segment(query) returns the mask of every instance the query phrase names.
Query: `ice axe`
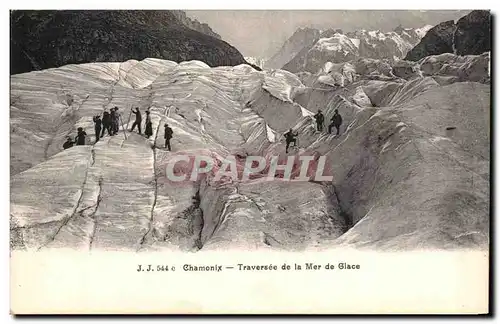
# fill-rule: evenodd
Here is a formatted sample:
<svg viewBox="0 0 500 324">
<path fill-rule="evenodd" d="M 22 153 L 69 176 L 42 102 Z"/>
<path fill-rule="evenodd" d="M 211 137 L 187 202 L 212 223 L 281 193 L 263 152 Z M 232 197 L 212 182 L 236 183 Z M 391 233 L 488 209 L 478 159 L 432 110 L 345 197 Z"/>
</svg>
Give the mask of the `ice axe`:
<svg viewBox="0 0 500 324">
<path fill-rule="evenodd" d="M 126 132 L 125 130 L 121 116 L 120 114 L 119 119 L 122 126 L 122 128 L 124 135 L 125 140 L 127 140 Z"/>
<path fill-rule="evenodd" d="M 130 122 L 132 112 L 132 108 L 131 108 L 128 119 L 127 126 L 127 128 Z"/>
</svg>

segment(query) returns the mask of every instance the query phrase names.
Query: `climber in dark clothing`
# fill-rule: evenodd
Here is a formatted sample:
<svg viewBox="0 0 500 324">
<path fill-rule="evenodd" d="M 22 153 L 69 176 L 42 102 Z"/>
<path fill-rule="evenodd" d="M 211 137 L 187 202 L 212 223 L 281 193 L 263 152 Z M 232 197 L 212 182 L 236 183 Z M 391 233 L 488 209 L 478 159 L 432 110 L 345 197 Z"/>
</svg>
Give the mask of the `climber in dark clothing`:
<svg viewBox="0 0 500 324">
<path fill-rule="evenodd" d="M 322 110 L 318 110 L 317 114 L 314 115 L 314 117 L 316 121 L 317 126 L 317 130 L 321 132 L 323 130 L 324 124 L 324 116 L 321 111 Z"/>
<path fill-rule="evenodd" d="M 112 126 L 113 134 L 115 135 L 119 132 L 120 116 L 120 115 L 118 112 L 119 108 L 117 107 L 115 107 L 114 110 L 114 117 L 112 122 L 113 128 Z"/>
<path fill-rule="evenodd" d="M 111 108 L 110 113 L 110 128 L 111 132 L 110 134 L 111 136 L 115 135 L 116 131 L 116 112 L 115 108 Z"/>
<path fill-rule="evenodd" d="M 293 130 L 291 129 L 286 133 L 284 134 L 286 142 L 286 153 L 288 153 L 288 149 L 291 143 L 293 143 L 295 147 L 296 145 L 296 138 L 298 135 L 298 133 L 293 133 Z"/>
<path fill-rule="evenodd" d="M 71 137 L 67 137 L 67 139 L 65 143 L 63 145 L 63 149 L 67 149 L 73 147 L 73 144 L 74 146 L 75 142 L 73 142 Z"/>
<path fill-rule="evenodd" d="M 333 126 L 334 127 L 338 130 L 337 131 L 336 135 L 339 135 L 340 127 L 342 123 L 342 118 L 337 109 L 335 109 L 333 117 L 331 118 L 331 122 L 328 128 L 328 133 L 331 134 L 331 130 Z"/>
<path fill-rule="evenodd" d="M 76 145 L 85 145 L 85 140 L 87 135 L 85 131 L 84 131 L 82 127 L 79 127 L 78 129 L 77 136 L 75 138 Z"/>
<path fill-rule="evenodd" d="M 150 112 L 148 109 L 146 112 L 146 113 L 145 134 L 147 138 L 148 138 L 153 135 L 152 126 L 152 124 L 150 116 Z"/>
<path fill-rule="evenodd" d="M 137 107 L 135 112 L 132 108 L 132 112 L 135 114 L 136 117 L 135 122 L 134 122 L 130 131 L 132 132 L 134 130 L 135 126 L 138 126 L 138 133 L 141 134 L 141 128 L 142 116 L 140 112 L 139 107 L 138 109 Z"/>
<path fill-rule="evenodd" d="M 164 131 L 165 131 L 164 135 L 165 141 L 165 147 L 168 148 L 168 151 L 171 151 L 170 139 L 172 138 L 173 132 L 172 128 L 169 127 L 168 124 L 165 124 L 164 127 Z"/>
<path fill-rule="evenodd" d="M 107 131 L 109 136 L 111 136 L 111 117 L 108 111 L 105 111 L 103 114 L 102 123 L 103 129 L 102 127 L 101 139 L 104 135 L 105 131 Z"/>
<path fill-rule="evenodd" d="M 95 130 L 96 138 L 95 143 L 99 142 L 100 136 L 102 125 L 101 117 L 98 115 L 93 117 L 93 122 L 95 123 L 94 128 L 95 126 Z"/>
</svg>

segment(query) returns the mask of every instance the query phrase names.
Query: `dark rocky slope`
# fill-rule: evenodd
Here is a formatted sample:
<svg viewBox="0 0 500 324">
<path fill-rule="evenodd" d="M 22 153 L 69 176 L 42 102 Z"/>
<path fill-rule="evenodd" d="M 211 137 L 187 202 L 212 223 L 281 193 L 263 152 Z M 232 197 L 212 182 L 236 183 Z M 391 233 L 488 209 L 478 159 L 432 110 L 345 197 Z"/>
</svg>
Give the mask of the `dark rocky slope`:
<svg viewBox="0 0 500 324">
<path fill-rule="evenodd" d="M 480 10 L 476 10 L 465 16 L 459 20 L 456 25 L 456 29 L 455 36 L 454 34 L 456 54 L 461 55 L 478 55 L 491 50 L 490 36 L 491 32 L 491 16 L 489 11 Z"/>
<path fill-rule="evenodd" d="M 200 60 L 211 66 L 231 66 L 247 63 L 237 49 L 219 39 L 187 27 L 179 17 L 178 13 L 167 11 L 88 11 L 11 11 L 11 74 L 15 74 L 78 63 L 97 62 L 119 62 L 131 59 L 160 58 L 179 62 L 193 60 Z"/>
<path fill-rule="evenodd" d="M 458 20 L 456 24 L 452 21 L 447 21 L 440 24 L 429 30 L 419 43 L 407 54 L 404 60 L 417 61 L 427 56 L 448 53 L 454 53 L 460 55 L 478 55 L 491 50 L 490 36 L 491 30 L 491 16 L 489 11 L 481 10 L 475 10 Z"/>
<path fill-rule="evenodd" d="M 428 31 L 421 41 L 409 52 L 405 58 L 405 60 L 416 61 L 424 57 L 432 55 L 438 55 L 444 53 L 453 53 L 453 35 L 455 31 L 455 25 L 453 19 L 439 24 Z"/>
</svg>

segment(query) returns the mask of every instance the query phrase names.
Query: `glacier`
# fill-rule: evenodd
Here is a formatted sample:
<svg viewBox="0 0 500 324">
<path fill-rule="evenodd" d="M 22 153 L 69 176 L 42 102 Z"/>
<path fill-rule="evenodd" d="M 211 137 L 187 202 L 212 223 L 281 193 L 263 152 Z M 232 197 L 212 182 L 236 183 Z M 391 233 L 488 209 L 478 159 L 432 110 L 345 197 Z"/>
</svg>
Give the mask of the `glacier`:
<svg viewBox="0 0 500 324">
<path fill-rule="evenodd" d="M 490 89 L 488 81 L 489 55 L 463 57 L 429 57 L 408 68 L 410 72 L 402 76 L 389 63 L 378 60 L 359 59 L 346 63 L 328 63 L 316 74 L 296 75 L 284 70 L 257 71 L 248 65 L 211 68 L 203 62 L 193 61 L 178 63 L 156 59 L 118 63 L 92 63 L 67 66 L 11 76 L 11 201 L 10 224 L 12 249 L 35 250 L 51 249 L 156 251 L 169 250 L 194 251 L 239 249 L 254 250 L 318 250 L 347 247 L 388 250 L 485 248 L 489 245 Z M 215 184 L 208 179 L 174 184 L 166 179 L 165 166 L 179 154 L 212 156 L 219 159 L 227 155 L 275 157 L 285 160 L 290 155 L 326 156 L 333 182 L 299 182 L 251 180 Z M 130 129 L 129 108 L 150 109 L 154 135 L 148 139 L 133 132 L 124 131 L 95 143 L 92 117 L 117 105 L 125 128 Z M 340 136 L 317 132 L 312 115 L 322 109 L 328 122 L 336 108 L 344 119 Z M 87 145 L 61 150 L 66 136 L 75 134 L 76 127 L 83 127 L 89 135 Z M 283 135 L 290 127 L 299 132 L 298 149 L 286 155 Z M 163 126 L 166 122 L 173 128 L 172 153 L 163 148 Z"/>
</svg>

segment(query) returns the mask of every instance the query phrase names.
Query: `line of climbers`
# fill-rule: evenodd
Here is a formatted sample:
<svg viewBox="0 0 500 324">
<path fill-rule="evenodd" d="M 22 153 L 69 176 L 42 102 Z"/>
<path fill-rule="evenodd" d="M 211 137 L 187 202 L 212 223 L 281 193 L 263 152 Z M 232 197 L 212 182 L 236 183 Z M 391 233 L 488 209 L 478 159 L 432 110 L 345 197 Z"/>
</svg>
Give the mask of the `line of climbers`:
<svg viewBox="0 0 500 324">
<path fill-rule="evenodd" d="M 111 108 L 111 113 L 105 111 L 101 121 L 101 116 L 98 115 L 93 117 L 96 137 L 96 143 L 103 137 L 106 130 L 111 137 L 117 134 L 119 130 L 119 122 L 121 117 L 118 111 L 118 107 Z M 87 135 L 83 128 L 79 127 L 74 142 L 71 137 L 67 137 L 67 141 L 63 145 L 63 149 L 71 148 L 74 144 L 79 145 L 85 145 L 85 139 Z M 331 134 L 333 126 L 336 128 L 336 136 L 340 134 L 340 127 L 342 123 L 342 118 L 337 109 L 335 109 L 334 114 L 328 127 L 328 134 Z M 292 142 L 294 147 L 297 147 L 297 138 L 298 134 L 291 129 L 284 135 L 286 142 L 286 154 Z M 137 125 L 139 135 L 142 135 L 141 130 L 142 116 L 139 108 L 131 109 L 131 113 L 134 113 L 136 118 L 130 130 L 131 133 Z M 171 146 L 170 141 L 173 135 L 173 130 L 166 123 L 164 126 L 164 131 L 165 147 L 171 152 Z M 324 116 L 321 110 L 318 110 L 317 114 L 314 115 L 317 131 L 322 132 L 324 127 Z M 148 139 L 153 134 L 152 127 L 152 123 L 150 117 L 150 112 L 148 109 L 146 112 L 145 135 Z"/>
<path fill-rule="evenodd" d="M 120 122 L 124 128 L 121 116 L 118 112 L 119 108 L 117 107 L 113 107 L 110 112 L 104 111 L 103 116 L 97 115 L 93 117 L 94 127 L 96 139 L 94 144 L 98 142 L 100 138 L 104 137 L 106 130 L 109 136 L 118 135 Z M 63 145 L 64 150 L 75 145 L 85 145 L 85 142 L 87 134 L 81 126 L 77 130 L 77 135 L 73 141 L 71 137 L 68 136 L 66 141 Z M 134 130 L 137 125 L 139 135 L 142 135 L 141 129 L 142 117 L 141 113 L 138 107 L 134 110 L 132 108 L 130 114 L 135 113 L 135 120 L 129 132 L 135 131 Z M 166 123 L 164 126 L 164 131 L 165 147 L 171 152 L 171 148 L 170 141 L 173 135 L 173 130 Z M 144 135 L 148 138 L 153 135 L 152 124 L 149 110 L 146 111 L 145 133 Z M 129 120 L 130 122 L 130 115 Z"/>
<path fill-rule="evenodd" d="M 330 121 L 331 121 L 328 127 L 328 134 L 332 134 L 332 128 L 335 127 L 336 129 L 336 136 L 340 135 L 340 127 L 342 123 L 342 118 L 337 109 L 335 109 L 334 114 Z M 294 133 L 291 128 L 284 136 L 286 141 L 286 152 L 287 154 L 291 143 L 295 148 L 297 145 L 297 140 L 298 132 Z M 324 127 L 324 116 L 321 110 L 318 110 L 317 114 L 314 115 L 314 117 L 316 124 L 317 131 L 322 132 Z"/>
</svg>

